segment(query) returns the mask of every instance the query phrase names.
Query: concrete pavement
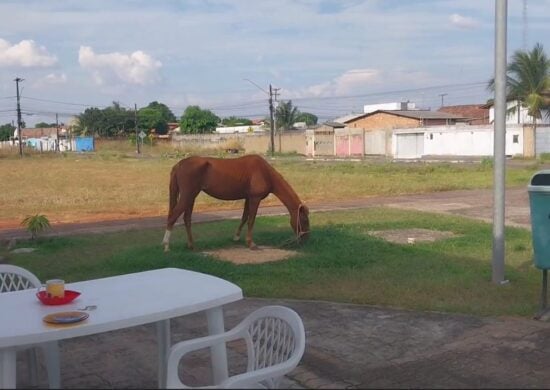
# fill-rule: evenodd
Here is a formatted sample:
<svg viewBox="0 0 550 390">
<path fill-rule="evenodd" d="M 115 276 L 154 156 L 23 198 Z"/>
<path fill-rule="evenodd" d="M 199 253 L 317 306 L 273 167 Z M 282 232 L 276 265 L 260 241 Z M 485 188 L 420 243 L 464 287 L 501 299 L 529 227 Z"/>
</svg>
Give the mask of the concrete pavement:
<svg viewBox="0 0 550 390">
<path fill-rule="evenodd" d="M 268 304 L 283 304 L 296 310 L 303 318 L 306 331 L 306 351 L 301 363 L 288 377 L 284 384 L 287 388 L 548 388 L 550 384 L 550 323 L 516 318 L 487 318 L 431 312 L 416 312 L 361 305 L 310 301 L 246 299 L 225 307 L 226 327 L 231 327 L 256 308 Z M 100 334 L 61 341 L 61 356 L 62 382 L 65 388 L 156 388 L 156 359 L 155 328 L 152 324 Z M 172 342 L 207 334 L 205 316 L 197 314 L 172 320 Z M 24 354 L 20 354 L 18 364 L 18 387 L 29 387 Z M 203 360 L 195 364 L 191 371 L 200 384 L 210 376 Z M 44 368 L 40 386 L 47 386 Z"/>
</svg>

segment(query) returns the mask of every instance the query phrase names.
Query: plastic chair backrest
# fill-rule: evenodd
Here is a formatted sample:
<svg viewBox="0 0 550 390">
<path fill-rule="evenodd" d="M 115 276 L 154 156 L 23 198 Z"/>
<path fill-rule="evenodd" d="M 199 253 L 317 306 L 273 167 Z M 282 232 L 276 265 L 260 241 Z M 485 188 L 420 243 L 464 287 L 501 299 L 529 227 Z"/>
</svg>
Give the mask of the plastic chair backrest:
<svg viewBox="0 0 550 390">
<path fill-rule="evenodd" d="M 23 290 L 26 289 L 37 288 L 41 286 L 40 280 L 31 272 L 23 268 L 17 266 L 4 264 L 0 264 L 0 293 Z"/>
</svg>

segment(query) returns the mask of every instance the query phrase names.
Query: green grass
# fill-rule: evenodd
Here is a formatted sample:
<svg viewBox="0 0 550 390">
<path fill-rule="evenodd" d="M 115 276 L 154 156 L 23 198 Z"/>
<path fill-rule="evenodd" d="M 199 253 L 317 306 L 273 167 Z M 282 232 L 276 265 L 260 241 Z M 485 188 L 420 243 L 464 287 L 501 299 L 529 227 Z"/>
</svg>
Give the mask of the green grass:
<svg viewBox="0 0 550 390">
<path fill-rule="evenodd" d="M 238 265 L 218 260 L 200 252 L 233 246 L 231 239 L 237 221 L 212 222 L 194 225 L 196 252 L 185 249 L 183 226 L 179 226 L 173 234 L 171 251 L 165 255 L 160 244 L 163 232 L 157 229 L 71 237 L 40 238 L 34 243 L 19 243 L 19 247 L 33 244 L 38 250 L 29 254 L 0 253 L 11 263 L 28 268 L 43 280 L 55 277 L 63 278 L 69 282 L 165 267 L 178 267 L 220 276 L 241 286 L 246 297 L 288 298 L 325 300 L 386 306 L 418 310 L 430 310 L 481 315 L 502 315 L 531 316 L 539 309 L 540 271 L 533 266 L 531 259 L 532 249 L 530 232 L 524 229 L 506 228 L 506 277 L 511 283 L 499 287 L 491 282 L 492 225 L 463 218 L 391 209 L 366 209 L 343 212 L 315 213 L 311 215 L 312 237 L 305 245 L 293 247 L 298 253 L 295 257 L 283 261 L 253 265 Z M 399 229 L 420 228 L 454 232 L 457 236 L 436 242 L 407 245 L 394 244 L 367 234 L 369 230 Z M 287 217 L 259 217 L 256 223 L 254 240 L 260 245 L 279 246 L 292 236 Z"/>
</svg>

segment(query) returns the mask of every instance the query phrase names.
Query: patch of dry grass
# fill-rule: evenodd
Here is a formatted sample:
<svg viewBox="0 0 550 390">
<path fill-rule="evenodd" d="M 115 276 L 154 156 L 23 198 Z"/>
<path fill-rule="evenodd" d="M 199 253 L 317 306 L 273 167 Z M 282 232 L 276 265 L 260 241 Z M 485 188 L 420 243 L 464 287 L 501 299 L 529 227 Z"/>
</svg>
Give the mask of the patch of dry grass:
<svg viewBox="0 0 550 390">
<path fill-rule="evenodd" d="M 166 144 L 144 145 L 141 155 L 137 155 L 134 145 L 127 141 L 96 141 L 96 153 L 84 154 L 27 153 L 23 159 L 16 155 L 0 155 L 0 184 L 0 226 L 17 226 L 25 216 L 39 213 L 47 216 L 51 223 L 161 215 L 167 214 L 169 173 L 173 164 L 193 152 L 175 149 Z M 459 189 L 491 187 L 493 169 L 473 165 L 427 164 L 406 164 L 324 161 L 307 161 L 300 157 L 285 158 L 279 157 L 273 160 L 268 159 L 293 187 L 303 201 L 309 203 L 359 198 L 380 195 L 393 195 Z M 241 208 L 243 201 L 219 201 L 201 193 L 197 199 L 195 210 Z M 508 169 L 508 182 L 527 182 L 535 169 Z M 279 205 L 280 201 L 271 194 L 263 201 L 262 205 Z M 215 155 L 225 156 L 218 151 Z"/>
</svg>

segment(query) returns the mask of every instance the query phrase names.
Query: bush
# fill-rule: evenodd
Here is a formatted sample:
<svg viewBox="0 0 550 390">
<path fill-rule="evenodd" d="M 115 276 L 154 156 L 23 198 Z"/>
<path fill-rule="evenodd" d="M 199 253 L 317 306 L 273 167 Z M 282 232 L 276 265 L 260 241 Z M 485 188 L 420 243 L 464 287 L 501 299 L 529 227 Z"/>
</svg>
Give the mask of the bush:
<svg viewBox="0 0 550 390">
<path fill-rule="evenodd" d="M 33 241 L 37 236 L 38 234 L 50 228 L 51 227 L 48 218 L 43 215 L 38 214 L 31 216 L 27 216 L 20 224 L 25 227 L 31 234 Z"/>
</svg>

